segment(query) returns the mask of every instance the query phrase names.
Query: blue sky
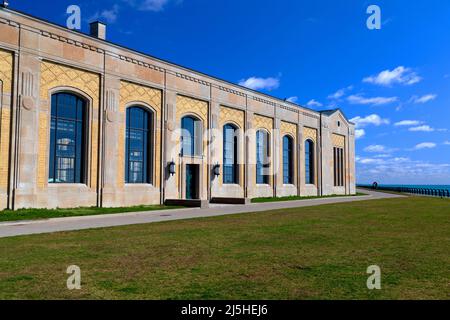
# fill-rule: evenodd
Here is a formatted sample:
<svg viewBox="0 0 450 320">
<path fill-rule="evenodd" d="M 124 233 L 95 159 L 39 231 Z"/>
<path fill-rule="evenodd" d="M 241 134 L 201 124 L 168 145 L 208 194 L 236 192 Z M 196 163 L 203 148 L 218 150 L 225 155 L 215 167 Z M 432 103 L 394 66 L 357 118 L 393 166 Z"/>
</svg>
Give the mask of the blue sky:
<svg viewBox="0 0 450 320">
<path fill-rule="evenodd" d="M 92 1 L 58 0 L 24 1 L 10 0 L 10 7 L 65 25 L 67 7 L 72 4 L 80 5 L 82 16 L 82 31 L 87 32 L 89 21 L 98 18 L 108 24 L 107 39 L 112 41 L 235 83 L 240 83 L 281 98 L 288 98 L 302 105 L 318 110 L 338 107 L 357 124 L 357 179 L 359 183 L 372 183 L 450 184 L 450 2 L 441 0 L 409 1 L 392 0 L 371 2 L 352 0 L 341 1 L 323 0 L 310 1 L 226 0 L 114 0 Z M 366 27 L 367 7 L 375 3 L 381 8 L 382 30 L 370 30 Z"/>
</svg>

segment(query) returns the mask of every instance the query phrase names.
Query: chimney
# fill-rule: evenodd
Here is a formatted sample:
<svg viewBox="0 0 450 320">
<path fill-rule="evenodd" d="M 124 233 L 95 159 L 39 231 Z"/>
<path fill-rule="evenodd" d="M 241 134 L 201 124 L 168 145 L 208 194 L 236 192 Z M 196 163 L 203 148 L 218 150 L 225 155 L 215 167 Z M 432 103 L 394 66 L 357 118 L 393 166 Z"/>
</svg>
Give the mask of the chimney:
<svg viewBox="0 0 450 320">
<path fill-rule="evenodd" d="M 105 40 L 106 38 L 106 24 L 103 23 L 99 21 L 95 21 L 90 23 L 90 35 L 99 39 Z"/>
</svg>

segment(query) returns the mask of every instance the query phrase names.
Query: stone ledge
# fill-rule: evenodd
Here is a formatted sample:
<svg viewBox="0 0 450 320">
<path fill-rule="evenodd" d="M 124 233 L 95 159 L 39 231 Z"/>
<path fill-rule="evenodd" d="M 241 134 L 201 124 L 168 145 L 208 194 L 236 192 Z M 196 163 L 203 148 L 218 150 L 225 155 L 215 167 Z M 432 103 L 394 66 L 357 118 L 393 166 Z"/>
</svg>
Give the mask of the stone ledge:
<svg viewBox="0 0 450 320">
<path fill-rule="evenodd" d="M 206 208 L 210 207 L 208 201 L 204 200 L 192 199 L 169 199 L 165 200 L 165 205 L 174 206 L 194 207 L 202 208 Z"/>
<path fill-rule="evenodd" d="M 242 205 L 246 205 L 251 203 L 251 199 L 247 198 L 235 198 L 219 197 L 215 197 L 211 199 L 210 203 L 217 204 L 231 204 Z"/>
</svg>

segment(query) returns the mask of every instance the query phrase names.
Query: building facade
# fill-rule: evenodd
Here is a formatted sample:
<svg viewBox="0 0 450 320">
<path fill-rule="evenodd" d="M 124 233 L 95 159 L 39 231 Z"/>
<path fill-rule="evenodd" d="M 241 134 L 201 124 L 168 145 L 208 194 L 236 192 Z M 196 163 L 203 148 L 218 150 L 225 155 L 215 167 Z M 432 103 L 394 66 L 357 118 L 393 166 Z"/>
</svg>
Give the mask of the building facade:
<svg viewBox="0 0 450 320">
<path fill-rule="evenodd" d="M 116 45 L 95 37 L 82 34 L 9 9 L 0 8 L 0 209 L 75 207 L 98 206 L 113 207 L 163 203 L 169 200 L 194 199 L 219 202 L 260 197 L 307 196 L 355 193 L 355 128 L 339 110 L 318 112 L 143 54 Z"/>
</svg>

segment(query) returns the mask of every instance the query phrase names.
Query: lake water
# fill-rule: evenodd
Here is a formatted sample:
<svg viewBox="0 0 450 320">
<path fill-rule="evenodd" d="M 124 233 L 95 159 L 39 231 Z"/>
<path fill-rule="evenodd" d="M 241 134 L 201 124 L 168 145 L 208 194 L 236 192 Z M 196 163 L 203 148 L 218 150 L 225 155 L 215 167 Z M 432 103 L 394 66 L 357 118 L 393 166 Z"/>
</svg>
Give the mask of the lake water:
<svg viewBox="0 0 450 320">
<path fill-rule="evenodd" d="M 438 189 L 445 189 L 450 191 L 450 185 L 406 185 L 398 184 L 400 185 L 388 184 L 379 184 L 379 187 L 404 187 L 413 188 Z M 358 186 L 365 186 L 370 187 L 373 185 L 366 184 L 362 184 Z"/>
</svg>

